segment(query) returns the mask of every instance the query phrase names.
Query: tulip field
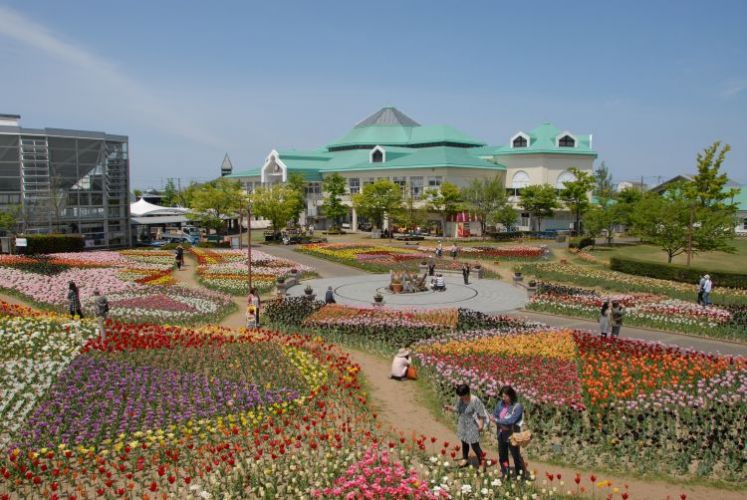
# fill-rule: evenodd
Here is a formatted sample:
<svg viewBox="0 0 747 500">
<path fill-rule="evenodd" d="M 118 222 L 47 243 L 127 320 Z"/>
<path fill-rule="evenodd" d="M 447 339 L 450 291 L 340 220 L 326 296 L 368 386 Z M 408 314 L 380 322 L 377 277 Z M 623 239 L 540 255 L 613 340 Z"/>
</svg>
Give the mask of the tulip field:
<svg viewBox="0 0 747 500">
<path fill-rule="evenodd" d="M 98 288 L 109 300 L 111 318 L 140 322 L 156 322 L 192 324 L 222 316 L 236 308 L 229 296 L 217 292 L 187 289 L 176 285 L 173 275 L 174 257 L 172 252 L 160 250 L 126 250 L 121 252 L 105 251 L 78 253 L 62 253 L 39 256 L 0 255 L 0 287 L 6 291 L 19 296 L 47 309 L 59 311 L 67 310 L 68 282 L 73 281 L 78 285 L 84 313 L 92 314 L 93 291 Z"/>
<path fill-rule="evenodd" d="M 597 320 L 603 301 L 618 300 L 626 309 L 625 325 L 638 326 L 732 339 L 747 340 L 747 306 L 740 305 L 713 306 L 705 308 L 691 301 L 685 301 L 648 293 L 602 293 L 593 289 L 556 285 L 540 282 L 536 293 L 525 307 L 530 310 Z"/>
<path fill-rule="evenodd" d="M 0 302 L 0 377 L 2 394 L 0 400 L 0 498 L 202 498 L 444 498 L 491 497 L 501 494 L 547 499 L 580 492 L 581 478 L 565 490 L 500 479 L 497 466 L 482 474 L 472 470 L 454 471 L 459 445 L 423 435 L 392 437 L 368 405 L 367 393 L 360 387 L 359 369 L 345 353 L 315 337 L 279 333 L 270 330 L 238 331 L 213 326 L 197 328 L 110 322 L 106 341 L 97 336 L 88 320 L 73 323 L 62 317 Z M 582 481 L 593 489 L 594 476 Z"/>
<path fill-rule="evenodd" d="M 747 358 L 708 355 L 643 341 L 604 339 L 586 332 L 515 325 L 511 327 L 467 332 L 457 331 L 419 342 L 415 347 L 416 356 L 444 402 L 452 400 L 454 384 L 466 382 L 492 407 L 496 404 L 500 387 L 505 384 L 514 385 L 527 411 L 527 425 L 534 433 L 531 454 L 540 460 L 560 460 L 586 467 L 604 467 L 647 473 L 655 471 L 677 477 L 700 477 L 738 483 L 747 481 Z"/>
<path fill-rule="evenodd" d="M 233 295 L 247 296 L 248 290 L 248 279 L 247 254 L 245 250 L 211 249 L 193 247 L 189 250 L 198 260 L 198 278 L 201 284 L 210 289 Z M 252 278 L 253 286 L 257 287 L 260 292 L 270 291 L 275 285 L 277 278 L 286 277 L 295 274 L 302 278 L 312 277 L 314 273 L 311 268 L 290 260 L 278 258 L 253 248 L 252 253 Z"/>
<path fill-rule="evenodd" d="M 480 259 L 499 259 L 507 261 L 532 261 L 551 256 L 550 250 L 546 246 L 532 245 L 513 245 L 511 246 L 459 246 L 459 256 L 463 258 L 471 259 L 475 258 Z M 418 251 L 435 254 L 436 247 L 422 245 L 418 247 Z M 444 255 L 448 255 L 450 248 L 447 246 L 444 250 Z"/>
</svg>

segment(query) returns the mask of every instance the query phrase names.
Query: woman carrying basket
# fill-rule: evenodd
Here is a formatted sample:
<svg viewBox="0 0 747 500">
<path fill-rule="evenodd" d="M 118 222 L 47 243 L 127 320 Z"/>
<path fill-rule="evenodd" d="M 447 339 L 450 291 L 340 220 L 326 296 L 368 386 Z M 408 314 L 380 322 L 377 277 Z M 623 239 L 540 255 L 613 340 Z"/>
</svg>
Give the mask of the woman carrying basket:
<svg viewBox="0 0 747 500">
<path fill-rule="evenodd" d="M 499 459 L 502 475 L 507 476 L 509 472 L 509 450 L 513 459 L 515 467 L 515 473 L 517 477 L 528 479 L 529 477 L 524 465 L 519 446 L 512 443 L 511 436 L 516 432 L 520 432 L 523 421 L 523 407 L 518 401 L 517 392 L 510 386 L 505 386 L 500 389 L 499 395 L 501 399 L 497 405 L 491 418 L 496 424 L 498 428 L 498 443 Z"/>
</svg>

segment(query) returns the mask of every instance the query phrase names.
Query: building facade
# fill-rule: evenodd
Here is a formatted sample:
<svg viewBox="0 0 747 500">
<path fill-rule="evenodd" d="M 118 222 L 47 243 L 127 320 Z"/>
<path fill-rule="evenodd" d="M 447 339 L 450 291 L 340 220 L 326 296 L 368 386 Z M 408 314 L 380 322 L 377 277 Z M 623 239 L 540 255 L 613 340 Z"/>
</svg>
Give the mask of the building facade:
<svg viewBox="0 0 747 500">
<path fill-rule="evenodd" d="M 306 219 L 324 228 L 328 224 L 319 208 L 323 200 L 322 185 L 323 177 L 336 173 L 346 178 L 347 194 L 343 201 L 351 207 L 346 221 L 356 230 L 360 219 L 352 206 L 351 195 L 358 193 L 366 185 L 384 177 L 401 186 L 405 197 L 412 197 L 416 204 L 422 205 L 429 189 L 438 189 L 445 181 L 460 187 L 468 186 L 472 180 L 499 177 L 504 183 L 512 201 L 516 204 L 521 228 L 528 230 L 531 222 L 527 214 L 521 214 L 518 203 L 522 188 L 536 184 L 549 184 L 561 189 L 564 183 L 573 179 L 570 168 L 591 171 L 597 154 L 592 148 L 592 137 L 560 130 L 548 122 L 528 132 L 518 131 L 502 145 L 491 146 L 447 125 L 421 125 L 394 107 L 385 107 L 359 123 L 343 137 L 315 151 L 272 150 L 261 167 L 235 172 L 227 176 L 241 181 L 249 192 L 258 186 L 287 181 L 290 172 L 302 173 L 307 182 L 307 196 Z M 572 217 L 561 209 L 555 218 L 543 221 L 543 228 L 567 229 Z M 455 233 L 456 228 L 447 228 L 446 234 Z"/>
<path fill-rule="evenodd" d="M 19 127 L 20 115 L 4 115 L 0 116 L 0 210 L 18 210 L 18 231 L 25 234 L 44 233 L 82 234 L 87 248 L 128 247 L 131 243 L 131 231 L 129 219 L 129 164 L 128 137 L 95 132 L 51 128 L 37 129 Z"/>
</svg>

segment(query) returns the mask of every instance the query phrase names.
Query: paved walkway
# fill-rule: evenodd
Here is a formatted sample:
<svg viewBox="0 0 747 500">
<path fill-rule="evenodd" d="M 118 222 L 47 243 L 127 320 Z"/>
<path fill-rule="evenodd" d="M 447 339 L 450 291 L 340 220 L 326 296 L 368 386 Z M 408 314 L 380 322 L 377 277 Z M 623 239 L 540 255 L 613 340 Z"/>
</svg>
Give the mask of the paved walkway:
<svg viewBox="0 0 747 500">
<path fill-rule="evenodd" d="M 369 274 L 363 270 L 311 256 L 300 252 L 295 252 L 292 246 L 268 245 L 257 245 L 258 250 L 277 257 L 292 260 L 304 265 L 307 265 L 314 268 L 321 278 L 343 277 Z"/>
<path fill-rule="evenodd" d="M 393 294 L 388 288 L 390 281 L 390 274 L 368 274 L 334 278 L 327 278 L 304 281 L 288 290 L 290 296 L 303 296 L 305 286 L 311 286 L 318 297 L 323 298 L 328 287 L 332 286 L 335 292 L 336 301 L 341 304 L 355 306 L 363 306 L 372 305 L 374 294 L 379 293 L 384 296 L 384 302 L 387 307 L 402 309 L 433 309 L 463 307 L 487 313 L 501 313 L 521 308 L 527 300 L 527 295 L 524 289 L 515 287 L 499 281 L 486 279 L 473 279 L 469 285 L 464 285 L 462 276 L 450 275 L 445 276 L 446 290 L 442 292 L 428 291 L 422 292 Z"/>
<path fill-rule="evenodd" d="M 741 344 L 662 331 L 635 328 L 623 326 L 621 333 L 621 337 L 655 341 L 674 346 L 693 349 L 704 352 L 747 356 L 747 344 Z M 511 312 L 510 314 L 545 323 L 551 326 L 587 330 L 598 332 L 598 326 L 596 322 L 586 320 L 520 310 Z"/>
</svg>

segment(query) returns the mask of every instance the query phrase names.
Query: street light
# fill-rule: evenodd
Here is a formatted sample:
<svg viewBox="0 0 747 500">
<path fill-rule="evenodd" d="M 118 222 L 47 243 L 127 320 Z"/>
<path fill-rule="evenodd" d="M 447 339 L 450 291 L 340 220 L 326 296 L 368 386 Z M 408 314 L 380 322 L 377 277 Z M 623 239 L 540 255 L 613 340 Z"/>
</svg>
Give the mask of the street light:
<svg viewBox="0 0 747 500">
<path fill-rule="evenodd" d="M 251 216 L 252 218 L 251 210 L 252 206 L 251 203 L 248 203 L 247 212 L 248 217 L 247 224 L 247 234 L 248 238 L 247 249 L 248 276 L 248 292 L 251 293 L 252 287 L 252 267 L 251 244 L 251 239 L 252 235 L 251 230 Z"/>
</svg>

